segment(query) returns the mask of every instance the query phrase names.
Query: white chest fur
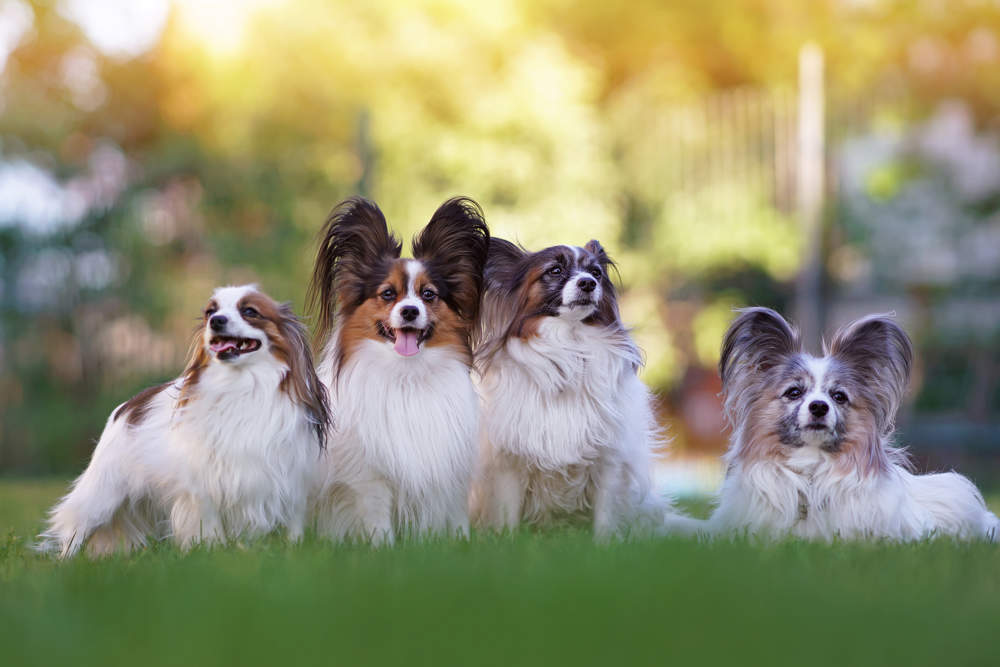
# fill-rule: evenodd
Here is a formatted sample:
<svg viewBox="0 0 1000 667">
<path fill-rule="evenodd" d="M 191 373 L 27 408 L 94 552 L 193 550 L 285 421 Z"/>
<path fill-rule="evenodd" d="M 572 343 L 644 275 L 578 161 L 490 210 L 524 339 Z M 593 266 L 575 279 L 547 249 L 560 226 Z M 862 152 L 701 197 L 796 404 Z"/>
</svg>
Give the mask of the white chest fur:
<svg viewBox="0 0 1000 667">
<path fill-rule="evenodd" d="M 420 495 L 430 488 L 454 484 L 456 479 L 468 480 L 474 461 L 478 408 L 468 366 L 451 349 L 429 348 L 412 357 L 401 357 L 388 346 L 366 341 L 343 367 L 338 377 L 333 380 L 336 429 L 332 444 L 334 457 L 342 470 L 333 474 L 351 477 L 352 469 L 362 465 L 393 481 L 406 493 Z"/>
<path fill-rule="evenodd" d="M 559 318 L 547 318 L 540 326 L 539 335 L 527 340 L 513 339 L 499 352 L 483 377 L 482 392 L 489 407 L 485 425 L 486 432 L 495 446 L 524 458 L 545 469 L 556 469 L 596 458 L 602 448 L 617 446 L 626 412 L 622 402 L 630 398 L 624 390 L 639 360 L 635 349 L 622 333 L 572 322 L 566 323 Z"/>
<path fill-rule="evenodd" d="M 636 528 L 658 526 L 668 504 L 650 493 L 653 450 L 660 442 L 648 391 L 635 373 L 640 361 L 638 351 L 624 331 L 548 317 L 534 339 L 509 341 L 485 370 L 481 386 L 484 404 L 483 461 L 473 497 L 473 508 L 478 522 L 501 528 L 512 528 L 521 520 L 537 523 L 566 515 L 592 515 L 596 535 L 601 539 Z"/>
<path fill-rule="evenodd" d="M 216 363 L 205 369 L 186 405 L 175 411 L 167 436 L 169 456 L 178 472 L 174 494 L 180 497 L 189 495 L 216 508 L 229 533 L 266 531 L 304 512 L 310 479 L 319 458 L 319 446 L 304 413 L 279 387 L 285 372 L 284 366 L 276 363 L 245 368 L 230 368 Z"/>
</svg>

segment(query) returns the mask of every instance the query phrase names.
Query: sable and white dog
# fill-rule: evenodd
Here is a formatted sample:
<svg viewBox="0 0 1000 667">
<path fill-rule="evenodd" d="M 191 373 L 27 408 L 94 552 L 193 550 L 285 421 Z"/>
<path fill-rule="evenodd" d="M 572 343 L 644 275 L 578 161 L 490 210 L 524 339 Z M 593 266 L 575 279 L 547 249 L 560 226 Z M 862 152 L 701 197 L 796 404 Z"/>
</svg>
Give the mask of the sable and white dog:
<svg viewBox="0 0 1000 667">
<path fill-rule="evenodd" d="M 1000 522 L 986 507 L 980 493 L 968 479 L 954 472 L 918 475 L 909 472 L 906 454 L 892 445 L 894 418 L 907 385 L 912 359 L 911 342 L 900 327 L 885 316 L 870 315 L 839 330 L 821 358 L 803 353 L 797 332 L 777 313 L 767 308 L 743 309 L 726 334 L 720 362 L 726 413 L 734 431 L 726 458 L 728 467 L 718 507 L 708 523 L 712 532 L 751 534 L 769 538 L 789 536 L 818 540 L 883 538 L 895 540 L 911 540 L 947 535 L 962 539 L 996 539 Z"/>
<path fill-rule="evenodd" d="M 625 535 L 637 526 L 661 528 L 669 503 L 653 494 L 650 481 L 655 448 L 662 445 L 648 390 L 637 376 L 642 356 L 620 320 L 614 286 L 608 273 L 613 264 L 597 240 L 583 247 L 555 246 L 533 253 L 495 237 L 491 242 L 477 354 L 483 409 L 481 467 L 471 500 L 475 520 L 495 529 L 512 529 L 522 521 L 537 524 L 568 516 L 587 515 L 599 539 Z"/>
<path fill-rule="evenodd" d="M 280 305 L 251 285 L 216 289 L 204 312 L 204 324 L 196 334 L 189 363 L 180 378 L 145 390 L 118 407 L 109 418 L 88 467 L 53 510 L 39 547 L 69 557 L 86 545 L 89 554 L 100 555 L 144 546 L 150 538 L 170 536 L 185 549 L 195 544 L 263 534 L 283 526 L 294 540 L 302 535 L 307 514 L 309 482 L 314 477 L 329 420 L 326 394 L 315 373 L 305 330 L 287 305 Z"/>
<path fill-rule="evenodd" d="M 320 364 L 320 377 L 327 385 L 338 416 L 330 435 L 326 478 L 315 509 L 318 532 L 332 539 L 362 539 L 376 545 L 391 544 L 397 537 L 433 534 L 465 535 L 468 531 L 467 493 L 475 461 L 478 403 L 471 377 L 470 334 L 477 316 L 489 235 L 480 207 L 470 199 L 454 198 L 441 205 L 413 242 L 413 259 L 400 259 L 401 243 L 389 232 L 385 218 L 374 202 L 354 197 L 337 206 L 326 223 L 311 288 L 314 303 L 319 305 L 319 337 L 327 340 Z"/>
</svg>

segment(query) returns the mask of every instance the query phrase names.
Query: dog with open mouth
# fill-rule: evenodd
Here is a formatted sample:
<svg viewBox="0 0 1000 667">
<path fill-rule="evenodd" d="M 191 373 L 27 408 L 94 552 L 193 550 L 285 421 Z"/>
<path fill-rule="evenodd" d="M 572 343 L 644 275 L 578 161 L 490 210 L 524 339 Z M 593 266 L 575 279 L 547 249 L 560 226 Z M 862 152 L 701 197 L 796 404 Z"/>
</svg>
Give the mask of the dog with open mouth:
<svg viewBox="0 0 1000 667">
<path fill-rule="evenodd" d="M 253 285 L 217 288 L 204 311 L 185 371 L 178 378 L 141 392 L 113 410 L 85 472 L 74 482 L 71 491 L 54 507 L 39 547 L 69 557 L 85 547 L 92 556 L 142 547 L 150 540 L 169 536 L 182 547 L 261 535 L 283 527 L 293 540 L 303 535 L 311 485 L 315 478 L 330 419 L 326 392 L 316 374 L 305 329 L 287 304 L 277 303 Z"/>
<path fill-rule="evenodd" d="M 391 543 L 399 536 L 468 533 L 467 492 L 476 454 L 477 398 L 470 374 L 472 359 L 469 337 L 477 316 L 489 235 L 480 207 L 468 198 L 453 198 L 442 204 L 413 242 L 413 259 L 401 258 L 402 243 L 389 231 L 384 215 L 375 203 L 357 196 L 337 205 L 324 226 L 310 291 L 311 301 L 318 310 L 318 337 L 325 342 L 319 366 L 320 378 L 327 384 L 338 421 L 330 434 L 325 480 L 315 506 L 315 521 L 320 534 L 334 540 L 365 540 L 377 545 Z"/>
<path fill-rule="evenodd" d="M 905 452 L 893 445 L 894 419 L 907 386 L 913 355 L 911 342 L 901 327 L 885 315 L 869 315 L 840 329 L 819 357 L 804 352 L 798 333 L 777 311 L 756 307 L 742 310 L 725 335 L 719 367 L 722 380 L 725 410 L 732 427 L 731 443 L 726 456 L 727 469 L 717 508 L 702 532 L 759 536 L 765 538 L 917 540 L 940 536 L 968 539 L 997 540 L 1000 522 L 987 508 L 975 484 L 956 472 L 914 475 Z"/>
</svg>

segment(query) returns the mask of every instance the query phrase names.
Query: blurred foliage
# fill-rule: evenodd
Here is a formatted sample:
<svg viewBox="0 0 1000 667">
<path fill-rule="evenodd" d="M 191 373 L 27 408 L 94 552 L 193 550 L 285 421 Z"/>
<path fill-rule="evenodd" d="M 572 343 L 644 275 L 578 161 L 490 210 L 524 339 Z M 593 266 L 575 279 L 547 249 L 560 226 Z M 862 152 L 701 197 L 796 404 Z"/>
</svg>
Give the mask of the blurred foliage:
<svg viewBox="0 0 1000 667">
<path fill-rule="evenodd" d="M 237 4 L 182 1 L 171 7 L 156 43 L 132 53 L 112 49 L 67 17 L 87 3 L 0 1 L 0 26 L 28 15 L 28 28 L 11 38 L 0 80 L 0 470 L 73 469 L 85 458 L 110 409 L 139 386 L 177 374 L 194 320 L 213 285 L 254 280 L 301 312 L 316 232 L 335 201 L 358 192 L 377 199 L 395 228 L 409 237 L 444 198 L 463 193 L 481 201 L 493 232 L 535 246 L 600 238 L 619 262 L 625 293 L 622 309 L 647 353 L 646 379 L 671 402 L 708 377 L 731 306 L 756 303 L 787 309 L 803 247 L 794 218 L 790 156 L 798 51 L 810 39 L 826 52 L 829 97 L 852 114 L 845 135 L 893 118 L 897 128 L 920 122 L 948 98 L 963 100 L 976 131 L 994 130 L 1000 107 L 1000 20 L 991 4 L 978 2 L 785 0 L 603 3 L 558 0 L 329 3 L 315 0 Z M 891 206 L 924 171 L 905 152 L 863 173 L 865 204 Z M 846 205 L 833 211 L 848 221 L 832 238 L 832 280 L 849 283 L 849 268 L 865 261 L 868 212 Z M 993 215 L 998 201 L 983 199 L 975 216 Z"/>
</svg>

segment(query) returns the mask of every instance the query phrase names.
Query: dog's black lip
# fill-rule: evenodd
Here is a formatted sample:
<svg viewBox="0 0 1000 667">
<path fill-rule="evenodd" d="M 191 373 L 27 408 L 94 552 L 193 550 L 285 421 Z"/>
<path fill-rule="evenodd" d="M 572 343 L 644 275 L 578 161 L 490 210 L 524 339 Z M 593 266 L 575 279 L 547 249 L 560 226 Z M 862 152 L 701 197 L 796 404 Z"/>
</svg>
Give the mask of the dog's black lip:
<svg viewBox="0 0 1000 667">
<path fill-rule="evenodd" d="M 815 431 L 824 430 L 830 430 L 825 424 L 811 423 L 804 427 L 808 430 L 817 430 Z"/>
<path fill-rule="evenodd" d="M 418 332 L 418 345 L 424 343 L 432 334 L 434 329 L 433 324 L 429 324 L 426 328 L 422 329 L 415 327 L 399 327 L 400 330 Z M 381 336 L 392 342 L 396 342 L 395 329 L 386 325 L 382 320 L 376 320 L 376 332 Z"/>
<path fill-rule="evenodd" d="M 257 351 L 261 348 L 261 341 L 255 338 L 247 338 L 236 336 L 223 335 L 219 334 L 211 337 L 209 341 L 209 347 L 216 342 L 227 341 L 232 341 L 236 343 L 237 348 L 231 348 L 215 354 L 220 360 L 226 360 L 234 358 L 246 353 L 251 353 Z M 239 347 L 245 340 L 256 345 L 246 350 L 240 350 Z"/>
<path fill-rule="evenodd" d="M 394 330 L 386 325 L 380 320 L 376 320 L 376 332 L 381 336 L 391 341 L 391 342 L 395 342 L 395 337 Z"/>
</svg>

